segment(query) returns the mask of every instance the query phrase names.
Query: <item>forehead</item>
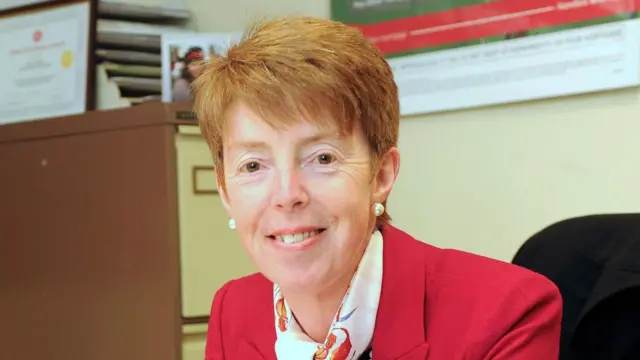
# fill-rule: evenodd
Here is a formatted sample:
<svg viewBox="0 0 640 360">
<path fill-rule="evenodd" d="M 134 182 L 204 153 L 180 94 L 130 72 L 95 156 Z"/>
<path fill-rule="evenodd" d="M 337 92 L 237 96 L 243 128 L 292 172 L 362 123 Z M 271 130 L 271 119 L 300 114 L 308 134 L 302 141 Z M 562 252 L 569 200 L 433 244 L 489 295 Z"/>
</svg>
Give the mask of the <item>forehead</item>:
<svg viewBox="0 0 640 360">
<path fill-rule="evenodd" d="M 285 138 L 289 140 L 298 137 L 309 137 L 321 134 L 327 136 L 332 135 L 336 137 L 340 137 L 347 134 L 342 134 L 337 122 L 327 118 L 319 119 L 310 119 L 302 114 L 296 115 L 292 114 L 288 114 L 287 118 L 277 118 L 277 115 L 266 119 L 244 104 L 237 104 L 231 108 L 227 114 L 226 121 L 225 138 L 229 141 L 240 141 L 246 139 L 267 141 L 270 138 Z"/>
</svg>

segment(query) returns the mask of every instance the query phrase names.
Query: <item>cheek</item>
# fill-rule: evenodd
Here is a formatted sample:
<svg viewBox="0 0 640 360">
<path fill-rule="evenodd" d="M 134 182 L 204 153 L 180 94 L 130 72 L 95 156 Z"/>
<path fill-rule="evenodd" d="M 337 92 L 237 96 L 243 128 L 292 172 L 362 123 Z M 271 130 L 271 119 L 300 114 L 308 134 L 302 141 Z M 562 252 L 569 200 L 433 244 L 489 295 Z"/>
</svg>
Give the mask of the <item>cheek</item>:
<svg viewBox="0 0 640 360">
<path fill-rule="evenodd" d="M 346 199 L 360 196 L 362 194 L 369 194 L 371 191 L 371 184 L 368 166 L 363 165 L 359 164 L 348 164 L 332 168 L 310 167 L 305 170 L 305 177 L 313 189 L 319 188 L 323 190 L 327 197 L 334 197 L 342 199 Z"/>
<path fill-rule="evenodd" d="M 229 212 L 239 225 L 244 226 L 254 227 L 259 220 L 259 216 L 262 210 L 268 203 L 268 186 L 264 183 L 250 183 L 236 179 L 226 179 L 227 189 L 227 193 L 230 207 Z"/>
<path fill-rule="evenodd" d="M 366 173 L 351 171 L 339 171 L 323 176 L 313 176 L 309 177 L 309 190 L 312 194 L 311 198 L 326 205 L 330 212 L 339 217 L 357 217 L 363 214 L 362 210 L 368 208 L 371 195 L 370 184 Z"/>
<path fill-rule="evenodd" d="M 254 191 L 233 185 L 227 185 L 227 192 L 230 206 L 229 211 L 230 216 L 236 221 L 236 232 L 243 248 L 253 259 L 255 252 L 254 248 L 256 235 L 259 231 L 260 227 L 260 220 L 264 207 L 261 203 L 262 197 Z M 254 258 L 254 261 L 258 260 Z"/>
</svg>

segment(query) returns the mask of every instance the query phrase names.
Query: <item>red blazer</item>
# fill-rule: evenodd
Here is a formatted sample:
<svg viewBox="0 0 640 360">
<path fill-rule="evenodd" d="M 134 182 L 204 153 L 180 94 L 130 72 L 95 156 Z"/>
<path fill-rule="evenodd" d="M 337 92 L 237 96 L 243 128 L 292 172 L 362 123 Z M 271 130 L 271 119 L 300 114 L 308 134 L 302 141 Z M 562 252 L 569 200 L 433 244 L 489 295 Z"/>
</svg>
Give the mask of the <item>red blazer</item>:
<svg viewBox="0 0 640 360">
<path fill-rule="evenodd" d="M 374 360 L 558 360 L 562 305 L 560 294 L 554 284 L 542 276 L 514 265 L 459 251 L 440 249 L 416 240 L 409 235 L 391 226 L 386 226 L 383 232 L 383 273 L 382 290 L 372 344 Z M 274 344 L 276 339 L 272 293 L 274 285 L 259 273 L 226 283 L 216 294 L 213 302 L 207 338 L 206 360 L 275 360 Z"/>
</svg>

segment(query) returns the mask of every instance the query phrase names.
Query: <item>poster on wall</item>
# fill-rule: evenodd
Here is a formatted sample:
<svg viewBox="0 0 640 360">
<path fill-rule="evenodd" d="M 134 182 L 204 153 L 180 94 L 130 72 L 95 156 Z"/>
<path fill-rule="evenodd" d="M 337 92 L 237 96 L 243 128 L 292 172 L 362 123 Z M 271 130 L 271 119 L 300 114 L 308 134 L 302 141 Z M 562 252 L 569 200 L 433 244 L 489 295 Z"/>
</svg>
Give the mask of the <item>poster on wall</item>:
<svg viewBox="0 0 640 360">
<path fill-rule="evenodd" d="M 530 1 L 508 0 L 331 0 L 332 18 L 356 27 L 386 55 L 393 70 L 400 93 L 401 111 L 403 115 L 419 114 L 606 90 L 640 85 L 640 0 L 542 0 Z"/>
<path fill-rule="evenodd" d="M 0 125 L 82 113 L 87 110 L 90 102 L 88 94 L 91 83 L 91 70 L 88 65 L 91 58 L 90 44 L 91 38 L 92 8 L 91 1 L 66 2 L 42 8 L 0 16 L 0 110 Z"/>
<path fill-rule="evenodd" d="M 162 36 L 162 102 L 188 102 L 192 100 L 191 93 L 191 82 L 199 75 L 201 63 L 213 57 L 225 54 L 230 45 L 240 39 L 241 33 L 200 34 L 167 34 Z"/>
</svg>

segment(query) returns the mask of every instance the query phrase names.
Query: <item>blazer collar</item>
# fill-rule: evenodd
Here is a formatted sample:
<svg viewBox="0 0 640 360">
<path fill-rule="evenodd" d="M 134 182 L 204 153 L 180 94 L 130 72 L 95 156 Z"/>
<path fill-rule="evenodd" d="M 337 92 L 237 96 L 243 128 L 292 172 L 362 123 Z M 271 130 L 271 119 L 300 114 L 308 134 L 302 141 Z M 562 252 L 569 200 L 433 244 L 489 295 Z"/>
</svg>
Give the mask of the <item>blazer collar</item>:
<svg viewBox="0 0 640 360">
<path fill-rule="evenodd" d="M 373 353 L 376 359 L 391 360 L 401 360 L 426 359 L 429 347 L 426 341 L 425 316 L 426 294 L 426 277 L 424 252 L 419 249 L 417 242 L 409 235 L 387 224 L 383 230 L 383 272 L 382 289 L 373 340 Z"/>
</svg>

